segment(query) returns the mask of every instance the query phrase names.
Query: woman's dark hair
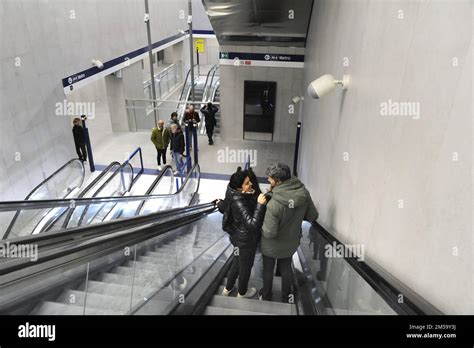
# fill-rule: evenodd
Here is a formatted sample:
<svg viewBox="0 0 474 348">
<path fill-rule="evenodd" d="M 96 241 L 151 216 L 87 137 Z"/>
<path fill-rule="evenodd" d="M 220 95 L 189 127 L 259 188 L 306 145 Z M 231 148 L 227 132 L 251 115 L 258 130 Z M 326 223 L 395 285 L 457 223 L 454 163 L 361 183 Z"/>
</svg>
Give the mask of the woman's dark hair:
<svg viewBox="0 0 474 348">
<path fill-rule="evenodd" d="M 256 176 L 256 175 L 252 169 L 253 168 L 250 168 L 246 171 L 248 172 L 248 176 L 252 184 L 252 186 L 255 191 L 255 195 L 257 196 L 262 192 L 259 186 L 258 180 Z"/>
<path fill-rule="evenodd" d="M 232 189 L 236 190 L 241 188 L 244 182 L 246 177 L 248 177 L 248 175 L 247 171 L 238 170 L 238 171 L 231 175 L 229 185 Z"/>
</svg>

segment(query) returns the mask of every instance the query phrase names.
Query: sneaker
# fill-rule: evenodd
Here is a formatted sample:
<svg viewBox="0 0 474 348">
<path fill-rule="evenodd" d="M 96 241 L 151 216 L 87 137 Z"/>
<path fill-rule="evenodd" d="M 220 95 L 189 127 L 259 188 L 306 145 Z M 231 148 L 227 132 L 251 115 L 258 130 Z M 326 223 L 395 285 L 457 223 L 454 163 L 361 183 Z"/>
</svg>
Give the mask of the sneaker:
<svg viewBox="0 0 474 348">
<path fill-rule="evenodd" d="M 258 299 L 261 301 L 263 301 L 263 288 L 261 288 L 258 293 Z"/>
<path fill-rule="evenodd" d="M 161 171 L 162 170 L 162 166 L 160 165 L 158 165 L 158 170 Z"/>
<path fill-rule="evenodd" d="M 237 296 L 239 298 L 252 298 L 257 293 L 256 289 L 252 287 L 253 288 L 248 288 L 247 292 L 243 295 L 239 295 L 241 294 L 239 292 Z"/>
<path fill-rule="evenodd" d="M 175 176 L 179 175 L 179 172 L 178 171 L 174 171 L 173 174 Z"/>
<path fill-rule="evenodd" d="M 227 290 L 225 286 L 224 288 L 221 295 L 224 296 L 229 296 L 231 292 L 232 292 L 236 289 L 235 288 L 234 286 L 231 290 Z"/>
</svg>

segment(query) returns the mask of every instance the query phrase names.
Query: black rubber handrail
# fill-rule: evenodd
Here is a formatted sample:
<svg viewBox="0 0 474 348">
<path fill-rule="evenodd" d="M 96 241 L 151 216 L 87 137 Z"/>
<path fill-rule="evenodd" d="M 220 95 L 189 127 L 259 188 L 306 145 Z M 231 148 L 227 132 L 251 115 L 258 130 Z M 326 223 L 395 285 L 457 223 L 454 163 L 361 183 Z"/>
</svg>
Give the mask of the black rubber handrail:
<svg viewBox="0 0 474 348">
<path fill-rule="evenodd" d="M 85 171 L 83 163 L 80 159 L 76 158 L 74 158 L 65 163 L 64 165 L 59 168 L 48 177 L 45 179 L 39 184 L 26 196 L 24 200 L 29 200 L 32 195 L 40 188 L 46 183 L 72 163 L 74 162 L 78 162 L 81 164 L 82 172 L 82 177 L 80 185 L 78 187 L 82 186 L 85 176 Z M 22 210 L 18 210 L 15 214 L 5 232 L 2 238 L 7 239 L 18 217 Z"/>
<path fill-rule="evenodd" d="M 214 202 L 185 207 L 171 209 L 141 216 L 135 216 L 130 218 L 119 220 L 114 220 L 98 224 L 81 226 L 59 231 L 28 236 L 11 239 L 0 244 L 6 249 L 7 243 L 18 247 L 24 245 L 37 245 L 39 250 L 43 250 L 46 247 L 55 247 L 64 244 L 83 241 L 89 238 L 97 237 L 102 235 L 106 235 L 117 232 L 117 228 L 132 228 L 138 225 L 157 221 L 160 219 L 172 216 L 176 217 L 180 214 L 201 210 L 214 204 Z M 8 259 L 3 259 L 3 263 Z"/>
<path fill-rule="evenodd" d="M 366 261 L 361 261 L 356 257 L 349 257 L 344 254 L 343 257 L 347 262 L 383 299 L 397 314 L 406 315 L 443 315 L 441 311 L 431 304 L 375 263 L 370 261 L 365 256 Z M 345 244 L 341 242 L 315 220 L 311 225 L 329 244 L 346 249 Z M 403 297 L 403 301 L 399 301 L 401 294 Z"/>
<path fill-rule="evenodd" d="M 92 237 L 85 239 L 78 243 L 71 243 L 47 250 L 43 252 L 39 252 L 37 260 L 33 261 L 25 258 L 9 259 L 0 263 L 0 275 L 4 275 L 15 271 L 22 270 L 31 266 L 37 266 L 57 258 L 70 255 L 75 252 L 82 250 L 128 236 L 131 239 L 139 238 L 145 240 L 160 234 L 162 225 L 171 226 L 173 229 L 179 225 L 187 224 L 190 220 L 194 220 L 198 217 L 215 211 L 217 208 L 215 202 L 212 202 L 190 207 L 178 208 L 171 211 L 153 213 L 143 216 L 138 216 L 121 220 L 116 220 L 93 225 L 87 225 L 69 229 L 63 232 L 72 236 L 87 235 Z M 30 243 L 41 240 L 50 239 L 64 235 L 57 232 L 32 236 L 23 239 L 23 244 Z M 27 276 L 27 273 L 22 273 L 21 277 Z M 132 242 L 136 244 L 136 239 Z M 153 231 L 154 233 L 146 233 Z"/>
<path fill-rule="evenodd" d="M 142 200 L 148 200 L 168 198 L 180 194 L 185 187 L 192 174 L 196 173 L 200 175 L 200 169 L 199 164 L 195 164 L 187 174 L 182 185 L 175 193 L 171 194 L 142 195 L 118 197 L 98 197 L 92 198 L 70 199 L 37 200 L 33 201 L 10 201 L 0 202 L 0 212 L 20 210 L 31 210 L 64 206 L 69 206 L 73 201 L 76 206 L 82 205 L 115 202 L 122 202 Z M 199 187 L 199 181 L 198 183 L 198 189 Z"/>
</svg>

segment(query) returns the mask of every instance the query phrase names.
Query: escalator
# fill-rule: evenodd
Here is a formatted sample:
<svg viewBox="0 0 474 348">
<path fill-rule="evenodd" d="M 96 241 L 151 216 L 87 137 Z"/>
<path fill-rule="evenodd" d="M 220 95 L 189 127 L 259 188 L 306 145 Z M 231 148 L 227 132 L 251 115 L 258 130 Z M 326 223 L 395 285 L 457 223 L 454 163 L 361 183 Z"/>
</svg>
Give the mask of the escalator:
<svg viewBox="0 0 474 348">
<path fill-rule="evenodd" d="M 30 200 L 73 198 L 77 197 L 80 193 L 80 188 L 85 180 L 85 169 L 82 161 L 78 159 L 72 159 L 66 163 L 45 179 L 38 185 L 25 197 L 25 201 Z M 2 239 L 15 238 L 32 232 L 41 221 L 44 216 L 47 212 L 31 211 L 16 211 L 12 217 L 10 222 L 6 228 L 1 230 Z"/>
<path fill-rule="evenodd" d="M 69 188 L 60 194 L 39 196 L 36 192 L 46 192 L 44 185 L 52 185 L 49 183 L 67 168 L 66 164 L 62 167 L 31 192 L 27 197 L 38 199 L 42 197 L 47 199 L 52 198 L 66 199 L 70 200 L 70 205 L 45 209 L 16 211 L 4 235 L 4 239 L 10 239 L 35 234 L 54 231 L 121 218 L 131 217 L 153 211 L 166 210 L 176 206 L 190 204 L 189 199 L 182 199 L 180 193 L 179 182 L 175 180 L 171 166 L 165 166 L 160 173 L 146 189 L 147 185 L 145 180 L 141 185 L 136 185 L 140 180 L 140 172 L 136 175 L 131 165 L 126 162 L 121 165 L 117 162 L 112 162 L 81 191 L 80 186 L 83 181 L 83 176 L 78 186 L 74 175 L 70 176 L 68 187 L 73 186 L 74 190 Z M 119 203 L 76 205 L 77 200 L 100 197 L 116 197 L 132 195 L 160 195 L 163 200 L 148 202 L 143 200 L 134 202 Z M 196 186 L 195 179 L 198 175 L 196 167 L 192 172 L 190 180 L 181 180 L 181 184 L 187 183 L 191 186 Z M 75 163 L 76 159 L 67 163 Z"/>
<path fill-rule="evenodd" d="M 292 315 L 403 314 L 442 314 L 437 309 L 374 264 L 358 260 L 354 256 L 341 255 L 323 266 L 317 251 L 329 245 L 343 245 L 318 224 L 304 224 L 301 246 L 293 258 L 295 302 L 290 304 L 276 301 L 282 291 L 279 277 L 274 278 L 274 301 L 270 302 L 253 299 L 238 299 L 234 296 L 220 296 L 233 255 L 233 250 L 226 233 L 221 230 L 222 217 L 212 202 L 157 212 L 50 233 L 9 241 L 18 245 L 40 244 L 37 262 L 26 259 L 9 259 L 0 263 L 0 313 L 40 315 L 51 314 L 74 314 L 78 315 L 113 314 L 119 315 L 164 314 L 248 315 L 257 314 Z M 36 206 L 68 204 L 63 200 L 32 202 L 0 202 L 0 213 L 20 208 L 31 209 Z M 158 198 L 152 196 L 132 197 L 94 198 L 103 200 L 103 204 L 113 202 L 119 205 L 127 201 L 150 201 Z M 261 280 L 253 273 L 249 286 L 261 288 Z M 90 204 L 91 199 L 84 199 L 77 204 Z M 405 301 L 398 301 L 401 295 Z"/>
</svg>

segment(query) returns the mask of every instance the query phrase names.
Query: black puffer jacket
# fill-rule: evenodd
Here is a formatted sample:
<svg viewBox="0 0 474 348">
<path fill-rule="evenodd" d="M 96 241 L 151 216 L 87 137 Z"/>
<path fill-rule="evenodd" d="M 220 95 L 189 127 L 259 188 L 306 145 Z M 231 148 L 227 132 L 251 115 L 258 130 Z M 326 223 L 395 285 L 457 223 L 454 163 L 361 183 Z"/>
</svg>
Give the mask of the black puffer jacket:
<svg viewBox="0 0 474 348">
<path fill-rule="evenodd" d="M 258 238 L 263 222 L 266 210 L 266 206 L 257 203 L 252 193 L 245 193 L 235 190 L 228 186 L 225 200 L 219 204 L 219 210 L 224 214 L 223 221 L 223 226 L 230 236 L 230 240 L 234 247 L 243 248 L 252 248 L 256 247 Z"/>
</svg>

